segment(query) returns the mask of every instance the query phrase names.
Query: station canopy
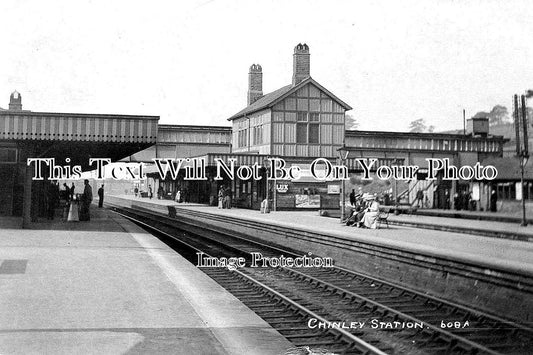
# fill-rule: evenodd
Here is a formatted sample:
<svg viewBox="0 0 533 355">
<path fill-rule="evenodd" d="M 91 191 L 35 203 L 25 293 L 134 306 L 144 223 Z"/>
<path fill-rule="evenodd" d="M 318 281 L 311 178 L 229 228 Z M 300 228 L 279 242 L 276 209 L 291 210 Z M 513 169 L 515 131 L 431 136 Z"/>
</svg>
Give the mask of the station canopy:
<svg viewBox="0 0 533 355">
<path fill-rule="evenodd" d="M 35 158 L 56 158 L 56 164 L 65 165 L 65 158 L 71 158 L 70 165 L 81 165 L 83 170 L 90 170 L 94 168 L 89 166 L 89 158 L 109 158 L 114 161 L 127 157 L 156 143 L 159 116 L 59 113 L 5 110 L 0 112 L 0 141 L 5 144 L 13 143 L 26 152 L 25 156 Z"/>
</svg>

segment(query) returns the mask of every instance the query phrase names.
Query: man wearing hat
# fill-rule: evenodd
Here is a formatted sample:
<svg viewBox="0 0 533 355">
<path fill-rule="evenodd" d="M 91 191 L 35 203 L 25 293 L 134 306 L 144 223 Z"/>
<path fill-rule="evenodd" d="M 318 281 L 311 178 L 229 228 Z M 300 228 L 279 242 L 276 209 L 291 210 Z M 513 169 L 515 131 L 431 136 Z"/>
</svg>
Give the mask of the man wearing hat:
<svg viewBox="0 0 533 355">
<path fill-rule="evenodd" d="M 346 224 L 355 227 L 362 227 L 363 219 L 367 209 L 368 200 L 371 195 L 367 193 L 362 194 L 358 192 L 356 199 L 356 205 L 352 215 L 348 220 Z"/>
<path fill-rule="evenodd" d="M 89 221 L 90 219 L 90 206 L 92 202 L 93 197 L 92 192 L 92 188 L 89 183 L 89 179 L 85 179 L 84 182 L 84 191 L 81 197 L 81 205 L 79 213 L 79 220 L 82 221 Z"/>
</svg>

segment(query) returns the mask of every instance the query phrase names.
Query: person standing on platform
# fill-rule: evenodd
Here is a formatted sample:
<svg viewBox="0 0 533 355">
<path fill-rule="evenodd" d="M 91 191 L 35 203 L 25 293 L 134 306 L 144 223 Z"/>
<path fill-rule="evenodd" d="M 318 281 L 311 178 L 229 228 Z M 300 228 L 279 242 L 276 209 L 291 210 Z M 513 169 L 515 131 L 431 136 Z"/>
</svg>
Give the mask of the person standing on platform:
<svg viewBox="0 0 533 355">
<path fill-rule="evenodd" d="M 450 194 L 448 189 L 445 190 L 444 205 L 444 209 L 448 210 L 449 208 L 450 210 Z"/>
<path fill-rule="evenodd" d="M 103 207 L 104 193 L 104 185 L 102 184 L 100 188 L 98 190 L 99 202 L 98 207 L 101 208 Z"/>
<path fill-rule="evenodd" d="M 221 186 L 218 192 L 218 208 L 220 209 L 224 208 L 223 201 L 224 203 L 224 188 L 225 187 Z"/>
<path fill-rule="evenodd" d="M 71 201 L 75 198 L 74 197 L 75 186 L 73 182 L 70 189 L 70 199 Z"/>
<path fill-rule="evenodd" d="M 79 216 L 79 220 L 82 221 L 90 221 L 90 206 L 92 202 L 93 195 L 92 193 L 92 189 L 89 183 L 89 180 L 85 179 L 84 181 L 85 187 L 84 186 L 84 191 L 81 198 L 81 206 Z"/>
<path fill-rule="evenodd" d="M 418 208 L 423 207 L 424 192 L 420 189 L 417 191 L 416 198 L 417 202 L 417 206 Z"/>
<path fill-rule="evenodd" d="M 65 194 L 64 192 L 65 199 L 67 203 L 70 201 L 70 189 L 66 183 L 63 184 L 63 185 L 65 189 Z"/>
<path fill-rule="evenodd" d="M 68 211 L 67 221 L 70 222 L 72 222 L 79 221 L 79 217 L 78 206 L 79 201 L 77 201 L 73 199 L 71 199 L 70 204 Z"/>
<path fill-rule="evenodd" d="M 47 203 L 48 211 L 48 219 L 53 220 L 55 215 L 55 209 L 59 201 L 59 186 L 54 182 L 50 182 L 50 184 L 48 188 L 48 205 Z"/>
<path fill-rule="evenodd" d="M 490 199 L 490 211 L 493 212 L 497 212 L 497 193 L 495 189 L 493 187 L 491 192 Z"/>
<path fill-rule="evenodd" d="M 231 190 L 230 188 L 226 188 L 224 191 L 224 208 L 229 209 L 231 209 Z"/>
<path fill-rule="evenodd" d="M 355 194 L 356 196 L 355 191 L 353 188 L 352 191 L 349 196 L 350 204 L 352 207 L 356 207 L 355 206 L 356 199 Z"/>
</svg>

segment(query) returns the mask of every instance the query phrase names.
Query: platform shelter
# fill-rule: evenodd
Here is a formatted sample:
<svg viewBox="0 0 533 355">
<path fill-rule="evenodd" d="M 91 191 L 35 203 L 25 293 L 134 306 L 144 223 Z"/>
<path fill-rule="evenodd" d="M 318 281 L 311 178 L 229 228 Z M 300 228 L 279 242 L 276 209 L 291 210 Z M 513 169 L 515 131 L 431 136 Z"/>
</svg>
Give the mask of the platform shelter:
<svg viewBox="0 0 533 355">
<path fill-rule="evenodd" d="M 73 167 L 79 165 L 83 171 L 94 169 L 89 164 L 90 158 L 107 158 L 116 161 L 155 144 L 158 130 L 158 116 L 150 116 L 37 112 L 22 110 L 22 98 L 18 92 L 12 92 L 10 99 L 9 110 L 0 110 L 0 194 L 0 215 L 8 215 L 23 216 L 23 224 L 26 225 L 42 213 L 45 196 L 45 184 L 49 184 L 50 173 L 48 169 L 43 169 L 44 180 L 39 181 L 33 180 L 34 169 L 27 166 L 27 158 L 54 158 L 56 165 Z"/>
</svg>

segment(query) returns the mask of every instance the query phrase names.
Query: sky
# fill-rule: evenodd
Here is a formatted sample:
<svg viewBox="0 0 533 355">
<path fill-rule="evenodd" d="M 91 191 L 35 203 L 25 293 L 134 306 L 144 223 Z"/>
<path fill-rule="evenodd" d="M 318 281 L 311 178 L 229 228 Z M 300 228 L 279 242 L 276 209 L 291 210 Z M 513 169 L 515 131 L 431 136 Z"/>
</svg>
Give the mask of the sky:
<svg viewBox="0 0 533 355">
<path fill-rule="evenodd" d="M 489 111 L 497 103 L 510 108 L 512 95 L 533 88 L 533 6 L 530 1 L 364 1 L 204 0 L 178 1 L 60 1 L 1 1 L 0 40 L 0 107 L 7 108 L 10 94 L 15 89 L 22 94 L 23 108 L 31 111 L 156 115 L 162 124 L 231 125 L 226 119 L 246 106 L 249 65 L 257 63 L 263 67 L 263 93 L 269 92 L 291 83 L 293 47 L 299 43 L 308 43 L 311 55 L 311 76 L 354 109 L 348 112 L 360 123 L 359 130 L 408 131 L 410 121 L 422 118 L 439 131 L 462 128 L 462 109 L 469 118 L 479 111 Z"/>
</svg>

